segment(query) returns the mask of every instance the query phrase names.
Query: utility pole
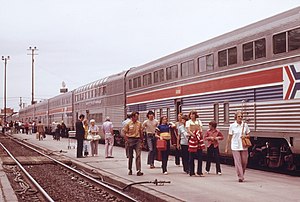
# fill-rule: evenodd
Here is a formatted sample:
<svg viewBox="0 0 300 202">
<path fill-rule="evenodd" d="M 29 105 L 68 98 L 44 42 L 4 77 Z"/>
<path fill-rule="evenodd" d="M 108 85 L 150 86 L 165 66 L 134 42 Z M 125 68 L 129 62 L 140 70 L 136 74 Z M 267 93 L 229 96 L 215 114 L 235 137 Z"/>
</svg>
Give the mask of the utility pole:
<svg viewBox="0 0 300 202">
<path fill-rule="evenodd" d="M 6 93 L 6 71 L 7 61 L 11 58 L 8 56 L 6 57 L 2 56 L 2 60 L 4 61 L 4 122 L 6 125 L 6 100 L 7 102 Z"/>
<path fill-rule="evenodd" d="M 31 103 L 32 105 L 35 104 L 34 97 L 34 55 L 39 55 L 34 52 L 39 50 L 35 47 L 29 47 L 27 50 L 31 52 L 26 55 L 31 55 L 32 57 L 32 96 Z"/>
<path fill-rule="evenodd" d="M 20 97 L 19 106 L 21 110 L 23 105 L 22 102 L 22 97 Z"/>
</svg>

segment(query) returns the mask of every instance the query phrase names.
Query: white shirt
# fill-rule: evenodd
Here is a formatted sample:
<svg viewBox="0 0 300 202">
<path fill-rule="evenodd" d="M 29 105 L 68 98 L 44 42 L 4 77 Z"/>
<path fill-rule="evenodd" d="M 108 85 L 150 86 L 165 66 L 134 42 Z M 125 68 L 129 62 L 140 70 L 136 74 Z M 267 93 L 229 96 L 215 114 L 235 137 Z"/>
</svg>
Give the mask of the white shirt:
<svg viewBox="0 0 300 202">
<path fill-rule="evenodd" d="M 243 124 L 244 123 L 244 132 L 243 134 L 245 135 L 250 133 L 250 130 L 247 124 L 248 123 L 241 122 L 243 123 L 241 124 L 239 124 L 235 121 L 234 123 L 230 124 L 229 131 L 229 135 L 232 135 L 231 144 L 231 150 L 237 151 L 246 150 L 247 150 L 247 148 L 243 148 L 242 144 L 242 140 L 241 138 L 242 134 L 242 130 Z"/>
<path fill-rule="evenodd" d="M 187 121 L 186 124 L 186 128 L 188 128 L 192 125 L 196 125 L 196 124 L 200 126 L 201 128 L 201 132 L 202 130 L 202 126 L 203 128 L 202 122 L 200 120 L 196 120 L 194 123 L 191 119 Z"/>
</svg>

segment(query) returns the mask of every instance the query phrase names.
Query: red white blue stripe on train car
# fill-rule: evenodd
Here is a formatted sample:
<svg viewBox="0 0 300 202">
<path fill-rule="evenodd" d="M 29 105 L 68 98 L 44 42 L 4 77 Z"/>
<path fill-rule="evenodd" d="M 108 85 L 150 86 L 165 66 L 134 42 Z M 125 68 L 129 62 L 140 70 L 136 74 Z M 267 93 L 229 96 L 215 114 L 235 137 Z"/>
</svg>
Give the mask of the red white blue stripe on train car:
<svg viewBox="0 0 300 202">
<path fill-rule="evenodd" d="M 293 64 L 285 66 L 284 65 L 283 84 L 283 98 L 287 100 L 288 99 L 295 99 L 300 98 L 300 63 L 295 63 L 297 64 Z"/>
</svg>

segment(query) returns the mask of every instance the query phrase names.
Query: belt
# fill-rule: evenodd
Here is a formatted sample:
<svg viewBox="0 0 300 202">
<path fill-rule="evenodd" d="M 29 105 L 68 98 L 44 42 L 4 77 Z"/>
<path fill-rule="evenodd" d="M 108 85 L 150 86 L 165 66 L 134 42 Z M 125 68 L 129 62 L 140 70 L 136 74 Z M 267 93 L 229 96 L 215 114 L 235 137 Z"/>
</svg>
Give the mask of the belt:
<svg viewBox="0 0 300 202">
<path fill-rule="evenodd" d="M 155 135 L 155 133 L 147 133 L 147 135 Z"/>
</svg>

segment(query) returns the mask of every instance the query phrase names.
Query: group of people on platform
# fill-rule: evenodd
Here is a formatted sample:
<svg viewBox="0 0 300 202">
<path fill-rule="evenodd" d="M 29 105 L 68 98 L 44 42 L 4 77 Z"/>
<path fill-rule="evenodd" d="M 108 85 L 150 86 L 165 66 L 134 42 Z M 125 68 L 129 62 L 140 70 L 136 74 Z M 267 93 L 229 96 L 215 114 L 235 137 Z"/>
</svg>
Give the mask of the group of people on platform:
<svg viewBox="0 0 300 202">
<path fill-rule="evenodd" d="M 81 158 L 89 156 L 89 155 L 94 156 L 98 156 L 98 148 L 99 140 L 101 139 L 99 126 L 95 125 L 95 120 L 93 119 L 92 118 L 89 122 L 82 113 L 76 123 L 76 128 L 77 150 L 77 158 Z M 114 142 L 113 124 L 111 122 L 109 117 L 106 117 L 106 119 L 102 126 L 102 131 L 105 136 L 105 157 L 108 158 L 113 158 L 112 153 Z"/>
<path fill-rule="evenodd" d="M 209 121 L 209 129 L 204 132 L 202 123 L 199 118 L 197 111 L 191 110 L 188 115 L 178 114 L 178 122 L 175 123 L 169 122 L 167 116 L 162 116 L 159 121 L 155 119 L 155 115 L 153 111 L 147 112 L 147 119 L 142 123 L 138 121 L 139 117 L 139 112 L 133 112 L 123 123 L 123 130 L 125 141 L 126 155 L 128 159 L 128 175 L 132 175 L 133 151 L 135 151 L 137 176 L 142 176 L 141 165 L 141 152 L 143 145 L 144 135 L 145 133 L 148 149 L 149 149 L 147 163 L 151 169 L 155 168 L 154 162 L 158 157 L 161 161 L 162 174 L 168 175 L 168 159 L 170 152 L 171 144 L 175 149 L 175 164 L 180 165 L 180 156 L 182 160 L 183 171 L 191 176 L 197 175 L 204 176 L 202 170 L 202 151 L 207 148 L 207 160 L 205 168 L 205 172 L 209 174 L 212 160 L 214 159 L 216 163 L 216 174 L 221 175 L 221 171 L 219 149 L 219 141 L 223 140 L 224 136 L 217 128 L 217 124 L 215 120 Z M 243 120 L 243 115 L 241 111 L 235 112 L 235 122 L 230 125 L 225 148 L 226 153 L 230 144 L 239 182 L 243 182 L 248 159 L 248 150 L 242 144 L 242 137 L 250 138 L 249 134 L 250 132 L 248 125 Z M 158 144 L 164 144 L 163 149 L 158 150 Z M 195 171 L 195 158 L 198 162 L 196 172 Z"/>
</svg>

